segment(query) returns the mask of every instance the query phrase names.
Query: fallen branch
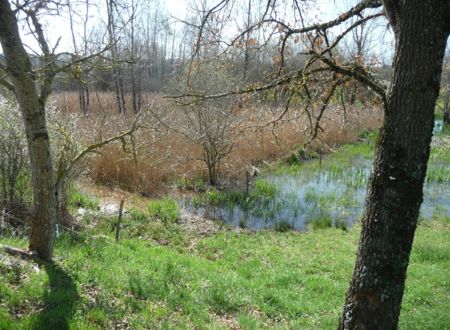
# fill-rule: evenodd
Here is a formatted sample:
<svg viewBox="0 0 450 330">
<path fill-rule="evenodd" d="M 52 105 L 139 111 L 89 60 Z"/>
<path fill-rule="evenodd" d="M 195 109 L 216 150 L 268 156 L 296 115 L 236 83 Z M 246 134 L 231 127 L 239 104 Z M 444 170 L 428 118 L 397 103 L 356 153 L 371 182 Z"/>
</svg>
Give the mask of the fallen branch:
<svg viewBox="0 0 450 330">
<path fill-rule="evenodd" d="M 37 253 L 34 251 L 27 251 L 10 246 L 6 245 L 0 245 L 0 249 L 13 256 L 17 256 L 23 259 L 32 260 L 41 260 L 37 257 Z"/>
</svg>

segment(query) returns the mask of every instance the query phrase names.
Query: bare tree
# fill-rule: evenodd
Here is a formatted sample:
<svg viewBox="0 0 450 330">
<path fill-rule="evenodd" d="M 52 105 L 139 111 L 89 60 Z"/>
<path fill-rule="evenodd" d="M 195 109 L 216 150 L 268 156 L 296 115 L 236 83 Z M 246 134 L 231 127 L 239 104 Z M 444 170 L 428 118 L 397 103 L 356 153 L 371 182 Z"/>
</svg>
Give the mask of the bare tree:
<svg viewBox="0 0 450 330">
<path fill-rule="evenodd" d="M 68 167 L 61 167 L 59 161 L 56 172 L 54 165 L 47 122 L 46 106 L 48 98 L 52 91 L 52 84 L 56 75 L 84 61 L 98 56 L 108 50 L 108 46 L 96 53 L 89 54 L 85 57 L 71 56 L 68 62 L 58 61 L 62 58 L 67 58 L 67 53 L 63 53 L 64 57 L 60 56 L 50 46 L 45 37 L 43 28 L 39 21 L 39 13 L 50 13 L 54 10 L 59 10 L 61 3 L 52 1 L 26 2 L 22 4 L 16 3 L 17 7 L 14 11 L 7 0 L 0 0 L 0 41 L 4 54 L 4 60 L 0 66 L 1 76 L 0 83 L 15 95 L 20 108 L 26 133 L 32 182 L 34 206 L 34 216 L 32 221 L 29 250 L 43 259 L 52 259 L 55 231 L 55 226 L 58 221 L 61 185 L 72 172 L 73 168 L 85 155 L 106 144 L 116 141 L 123 141 L 139 128 L 137 116 L 130 130 L 121 133 L 93 144 L 82 150 L 67 162 L 61 162 Z M 17 15 L 23 14 L 31 22 L 32 32 L 35 36 L 41 51 L 42 55 L 38 57 L 40 66 L 33 67 L 31 57 L 27 52 L 19 34 Z"/>
<path fill-rule="evenodd" d="M 202 151 L 200 160 L 204 162 L 207 168 L 208 172 L 209 183 L 213 186 L 218 184 L 221 162 L 232 150 L 236 139 L 239 134 L 238 127 L 238 117 L 234 110 L 233 104 L 227 100 L 220 102 L 199 102 L 186 106 L 181 107 L 182 114 L 181 119 L 176 126 L 169 126 L 175 131 L 180 133 L 195 144 L 200 146 Z M 180 117 L 178 113 L 173 117 Z"/>
<path fill-rule="evenodd" d="M 37 73 L 33 70 L 30 58 L 25 49 L 20 37 L 16 15 L 7 0 L 1 0 L 0 5 L 0 40 L 4 53 L 5 63 L 2 67 L 3 74 L 7 74 L 9 81 L 2 79 L 1 83 L 14 93 L 19 103 L 26 131 L 32 177 L 35 214 L 33 220 L 30 241 L 30 250 L 35 252 L 44 259 L 51 259 L 52 255 L 56 220 L 56 198 L 54 186 L 53 167 L 45 113 L 45 105 L 51 90 L 51 84 L 56 72 L 55 68 L 54 55 L 44 37 L 43 30 L 37 19 L 37 12 L 46 3 L 39 3 L 34 8 L 22 7 L 32 22 L 43 54 L 44 68 L 41 76 L 39 93 L 36 86 Z"/>
<path fill-rule="evenodd" d="M 107 29 L 109 37 L 109 42 L 112 46 L 111 48 L 112 70 L 115 94 L 116 95 L 117 105 L 119 113 L 126 113 L 126 107 L 124 85 L 123 76 L 123 72 L 119 58 L 120 52 L 118 42 L 119 44 L 118 35 L 118 29 L 120 29 L 117 18 L 118 14 L 121 10 L 120 5 L 116 0 L 106 0 L 107 10 Z"/>
<path fill-rule="evenodd" d="M 88 42 L 88 30 L 89 10 L 91 6 L 89 0 L 85 0 L 84 7 L 84 15 L 81 17 L 82 21 L 82 46 L 80 47 L 77 41 L 75 24 L 74 20 L 78 13 L 72 9 L 69 1 L 67 0 L 68 15 L 69 19 L 74 55 L 81 57 L 89 55 Z M 80 64 L 73 69 L 72 74 L 70 78 L 75 80 L 77 83 L 80 108 L 83 114 L 88 114 L 90 110 L 90 98 L 89 75 L 93 68 L 92 65 L 88 65 L 87 63 L 80 62 Z"/>
</svg>

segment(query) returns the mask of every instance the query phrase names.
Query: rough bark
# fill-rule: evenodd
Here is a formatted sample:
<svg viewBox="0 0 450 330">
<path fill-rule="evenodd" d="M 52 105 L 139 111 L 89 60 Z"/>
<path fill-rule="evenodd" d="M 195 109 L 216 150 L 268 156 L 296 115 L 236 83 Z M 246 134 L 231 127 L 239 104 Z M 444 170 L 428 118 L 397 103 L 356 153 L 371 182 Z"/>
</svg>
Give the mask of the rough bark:
<svg viewBox="0 0 450 330">
<path fill-rule="evenodd" d="M 449 31 L 450 14 L 450 0 L 410 1 L 384 1 L 385 8 L 396 35 L 396 50 L 394 60 L 394 76 L 385 107 L 385 117 L 377 147 L 373 173 L 370 180 L 355 267 L 349 290 L 347 294 L 339 329 L 397 329 L 409 258 L 423 195 L 423 185 L 426 173 L 432 135 L 435 103 L 438 96 L 443 58 Z"/>
<path fill-rule="evenodd" d="M 26 131 L 31 170 L 34 202 L 34 216 L 32 220 L 32 227 L 29 247 L 31 251 L 36 251 L 37 255 L 44 259 L 51 259 L 55 232 L 56 214 L 56 201 L 51 153 L 45 115 L 45 102 L 38 95 L 35 84 L 36 78 L 33 73 L 30 59 L 24 48 L 18 31 L 17 20 L 7 0 L 0 0 L 0 40 L 4 54 L 7 72 L 20 107 Z"/>
</svg>

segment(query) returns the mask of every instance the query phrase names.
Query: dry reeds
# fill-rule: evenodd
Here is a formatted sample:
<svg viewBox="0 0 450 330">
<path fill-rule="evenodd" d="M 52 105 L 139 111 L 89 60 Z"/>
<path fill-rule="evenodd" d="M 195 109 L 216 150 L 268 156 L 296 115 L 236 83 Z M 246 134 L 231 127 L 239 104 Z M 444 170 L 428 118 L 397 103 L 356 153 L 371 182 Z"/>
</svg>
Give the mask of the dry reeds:
<svg viewBox="0 0 450 330">
<path fill-rule="evenodd" d="M 151 123 L 136 136 L 138 147 L 138 157 L 134 158 L 118 144 L 108 146 L 102 150 L 100 155 L 92 158 L 89 164 L 89 175 L 94 182 L 105 185 L 114 185 L 132 191 L 137 191 L 147 194 L 155 194 L 163 191 L 179 179 L 190 180 L 201 177 L 206 181 L 207 169 L 202 159 L 202 149 L 183 135 L 161 127 L 155 128 L 158 123 Z M 271 125 L 249 123 L 236 138 L 232 152 L 221 162 L 220 175 L 222 181 L 235 183 L 242 179 L 247 167 L 280 158 L 307 141 L 308 124 L 303 116 L 296 116 L 302 109 L 294 109 L 291 117 Z M 331 148 L 357 140 L 360 130 L 373 130 L 380 126 L 382 117 L 381 110 L 356 107 L 346 108 L 345 119 L 339 106 L 330 106 L 320 124 L 322 129 L 318 135 L 318 141 L 311 146 L 318 148 L 326 145 Z M 114 96 L 106 93 L 95 93 L 90 103 L 90 116 L 85 120 L 83 129 L 89 140 L 94 132 L 105 135 L 121 129 L 121 123 L 127 123 L 126 119 L 118 119 Z M 55 103 L 63 113 L 72 113 L 79 111 L 78 97 L 76 93 L 62 93 L 55 96 Z M 173 105 L 159 95 L 147 94 L 145 98 L 147 104 L 151 104 L 162 113 L 176 112 Z M 274 112 L 259 108 L 259 123 L 269 123 Z M 102 131 L 95 127 L 101 121 Z"/>
</svg>

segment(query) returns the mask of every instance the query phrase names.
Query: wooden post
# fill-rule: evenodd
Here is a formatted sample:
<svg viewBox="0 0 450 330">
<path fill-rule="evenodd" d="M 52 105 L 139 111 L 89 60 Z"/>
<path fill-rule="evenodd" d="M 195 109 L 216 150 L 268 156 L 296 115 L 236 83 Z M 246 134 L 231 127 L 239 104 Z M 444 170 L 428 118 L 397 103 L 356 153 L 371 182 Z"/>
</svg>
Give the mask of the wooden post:
<svg viewBox="0 0 450 330">
<path fill-rule="evenodd" d="M 249 194 L 250 184 L 250 174 L 248 170 L 246 170 L 246 192 L 247 196 Z"/>
<path fill-rule="evenodd" d="M 123 210 L 124 200 L 121 200 L 119 209 L 119 213 L 117 221 L 116 230 L 116 235 L 115 237 L 116 241 L 119 241 L 120 237 L 121 222 L 122 218 L 122 214 Z"/>
<path fill-rule="evenodd" d="M 7 207 L 3 208 L 1 220 L 0 225 L 0 234 L 2 234 L 4 228 L 5 230 L 6 228 L 5 220 L 6 212 L 6 208 Z"/>
</svg>

